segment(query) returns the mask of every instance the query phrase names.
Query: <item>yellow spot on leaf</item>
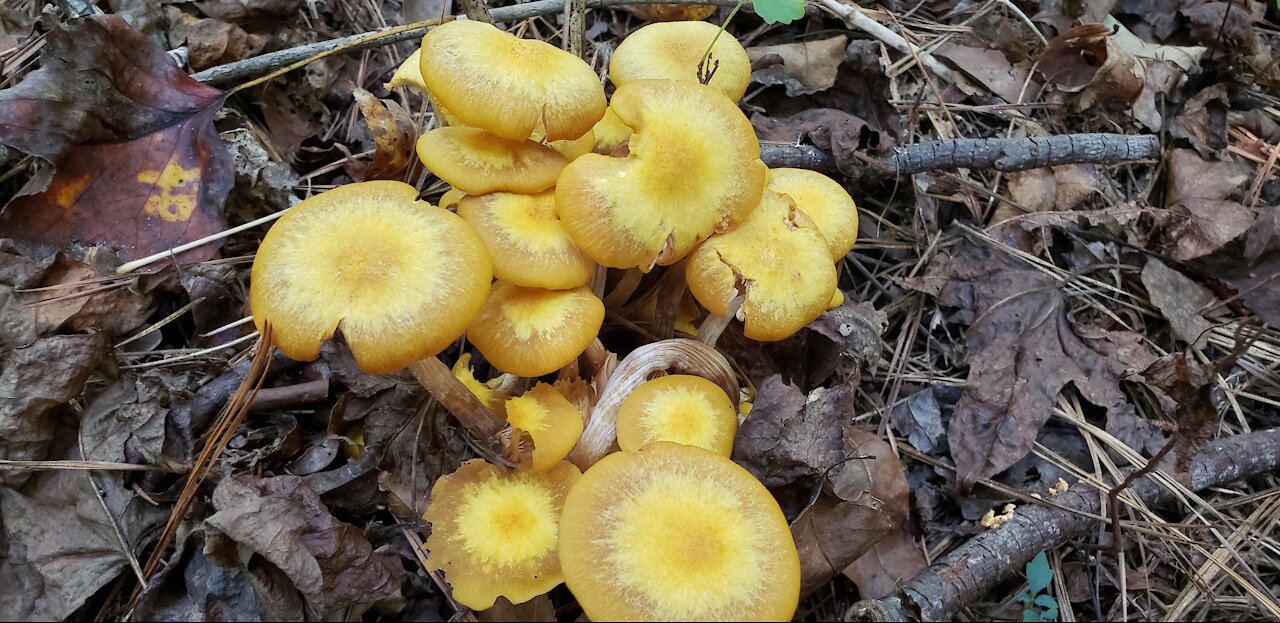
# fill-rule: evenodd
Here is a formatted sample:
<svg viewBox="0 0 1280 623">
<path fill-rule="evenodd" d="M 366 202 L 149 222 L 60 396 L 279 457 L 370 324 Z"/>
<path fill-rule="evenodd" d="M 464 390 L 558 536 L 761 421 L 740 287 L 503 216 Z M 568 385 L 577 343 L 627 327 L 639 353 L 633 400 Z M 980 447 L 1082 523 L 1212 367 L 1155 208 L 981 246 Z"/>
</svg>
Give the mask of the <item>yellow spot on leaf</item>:
<svg viewBox="0 0 1280 623">
<path fill-rule="evenodd" d="M 170 223 L 189 220 L 196 207 L 199 177 L 199 168 L 185 168 L 171 159 L 162 171 L 144 170 L 138 173 L 137 179 L 140 183 L 153 186 L 143 206 L 144 212 L 158 217 Z"/>
</svg>

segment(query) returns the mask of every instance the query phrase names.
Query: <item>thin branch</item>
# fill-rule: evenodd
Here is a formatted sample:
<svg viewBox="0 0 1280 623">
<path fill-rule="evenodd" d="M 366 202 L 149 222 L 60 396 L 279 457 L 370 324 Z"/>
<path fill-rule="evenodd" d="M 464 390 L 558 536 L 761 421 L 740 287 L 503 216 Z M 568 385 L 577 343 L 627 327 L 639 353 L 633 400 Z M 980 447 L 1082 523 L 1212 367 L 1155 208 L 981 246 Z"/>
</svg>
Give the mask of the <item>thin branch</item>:
<svg viewBox="0 0 1280 623">
<path fill-rule="evenodd" d="M 1039 552 L 1053 549 L 1093 528 L 1105 496 L 1084 487 L 1078 487 L 1053 498 L 1057 504 L 1070 510 L 1046 506 L 1023 506 L 1003 525 L 973 538 L 904 584 L 897 594 L 882 599 L 857 602 L 847 613 L 845 620 L 896 621 L 923 620 L 951 620 L 957 612 L 1015 574 Z M 1189 473 L 1191 490 L 1198 491 L 1280 469 L 1280 428 L 1266 431 L 1237 435 L 1216 442 L 1197 455 Z M 1164 504 L 1174 500 L 1173 494 L 1149 478 L 1144 478 L 1130 486 L 1131 493 L 1148 505 Z"/>
<path fill-rule="evenodd" d="M 828 173 L 838 172 L 854 180 L 889 178 L 929 171 L 965 168 L 972 170 L 992 170 L 1008 172 L 1068 164 L 1117 164 L 1158 158 L 1160 154 L 1159 138 L 1154 135 L 1130 135 L 1093 133 L 1010 139 L 953 139 L 910 144 L 897 147 L 892 155 L 883 159 L 874 159 L 855 152 L 843 160 L 815 146 L 766 144 L 761 145 L 761 158 L 770 168 L 785 167 L 812 169 Z"/>
<path fill-rule="evenodd" d="M 428 26 L 395 32 L 384 37 L 369 37 L 370 34 L 396 30 L 391 28 L 286 49 L 210 68 L 192 75 L 193 80 L 208 83 L 224 83 L 263 74 L 341 47 L 346 51 L 358 51 L 403 41 L 419 39 L 427 32 Z M 512 22 L 533 17 L 555 14 L 563 10 L 567 0 L 536 0 L 524 4 L 494 8 L 489 11 L 494 23 Z M 711 4 L 723 6 L 734 6 L 734 0 L 586 0 L 586 8 L 606 8 L 618 6 L 648 4 Z"/>
</svg>

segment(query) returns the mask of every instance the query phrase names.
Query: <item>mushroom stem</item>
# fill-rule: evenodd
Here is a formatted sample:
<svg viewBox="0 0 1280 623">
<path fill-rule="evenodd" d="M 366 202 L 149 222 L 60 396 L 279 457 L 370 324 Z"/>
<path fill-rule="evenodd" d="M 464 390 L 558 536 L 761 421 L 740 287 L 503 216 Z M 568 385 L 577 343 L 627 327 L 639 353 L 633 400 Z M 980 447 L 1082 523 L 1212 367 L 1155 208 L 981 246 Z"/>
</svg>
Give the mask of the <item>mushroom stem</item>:
<svg viewBox="0 0 1280 623">
<path fill-rule="evenodd" d="M 623 306 L 631 297 L 635 292 L 646 274 L 638 269 L 627 269 L 623 273 L 620 279 L 614 287 L 606 296 L 603 300 L 607 309 L 616 309 Z"/>
<path fill-rule="evenodd" d="M 421 385 L 455 417 L 475 438 L 483 443 L 497 443 L 498 436 L 506 426 L 506 421 L 484 405 L 452 372 L 443 362 L 433 356 L 410 364 L 409 369 Z"/>
<path fill-rule="evenodd" d="M 698 328 L 696 337 L 698 341 L 714 348 L 720 336 L 740 311 L 745 301 L 743 294 L 738 294 L 729 300 L 725 313 L 721 315 L 710 314 Z"/>
<path fill-rule="evenodd" d="M 664 340 L 640 347 L 624 358 L 606 379 L 577 444 L 567 458 L 584 470 L 605 456 L 616 443 L 616 421 L 618 408 L 634 389 L 648 380 L 653 373 L 668 370 L 704 377 L 718 384 L 732 400 L 736 409 L 738 405 L 739 390 L 735 375 L 728 361 L 716 350 L 698 341 L 683 338 Z"/>
</svg>

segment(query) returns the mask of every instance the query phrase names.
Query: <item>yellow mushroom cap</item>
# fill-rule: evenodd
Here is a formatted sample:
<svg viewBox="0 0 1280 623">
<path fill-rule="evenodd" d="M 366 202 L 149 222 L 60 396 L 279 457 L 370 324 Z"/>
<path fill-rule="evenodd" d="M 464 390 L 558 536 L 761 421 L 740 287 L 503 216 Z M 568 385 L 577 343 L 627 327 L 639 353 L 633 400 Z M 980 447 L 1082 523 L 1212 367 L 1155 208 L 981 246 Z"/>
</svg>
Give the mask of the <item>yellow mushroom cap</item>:
<svg viewBox="0 0 1280 623">
<path fill-rule="evenodd" d="M 608 155 L 623 143 L 627 141 L 633 133 L 633 130 L 622 122 L 611 107 L 606 109 L 605 116 L 593 127 L 594 141 L 594 150 L 599 153 Z"/>
<path fill-rule="evenodd" d="M 812 219 L 828 241 L 833 261 L 839 261 L 854 247 L 858 230 L 858 216 L 856 204 L 850 195 L 839 183 L 827 176 L 814 171 L 791 168 L 771 169 L 767 188 L 774 192 L 790 196 L 798 208 Z"/>
<path fill-rule="evenodd" d="M 414 51 L 396 70 L 391 80 L 383 85 L 388 90 L 401 86 L 407 87 L 422 93 L 427 93 L 427 86 L 423 80 L 420 65 L 421 49 Z"/>
<path fill-rule="evenodd" d="M 776 501 L 759 481 L 731 460 L 702 448 L 658 441 L 636 452 L 618 452 L 607 456 L 589 468 L 567 496 L 561 521 L 560 559 L 565 582 L 592 621 L 790 621 L 798 604 L 800 581 L 799 557 L 786 521 Z"/>
<path fill-rule="evenodd" d="M 634 129 L 626 159 L 587 153 L 564 168 L 556 187 L 556 204 L 562 222 L 580 248 L 597 262 L 608 267 L 650 269 L 655 263 L 666 265 L 682 259 L 703 239 L 744 219 L 757 204 L 764 187 L 767 169 L 759 159 L 759 144 L 749 121 L 732 102 L 697 82 L 642 80 L 618 88 L 610 106 L 624 124 Z"/>
<path fill-rule="evenodd" d="M 561 463 L 575 445 L 583 430 L 582 416 L 577 407 L 551 385 L 540 383 L 521 396 L 509 399 L 506 404 L 507 421 L 514 427 L 529 432 L 534 442 L 531 469 L 535 472 L 548 470 Z"/>
<path fill-rule="evenodd" d="M 553 141 L 547 145 L 557 151 L 567 159 L 571 161 L 581 156 L 592 152 L 596 144 L 596 138 L 593 129 L 577 139 Z"/>
<path fill-rule="evenodd" d="M 654 441 L 667 441 L 700 447 L 727 457 L 731 454 L 737 426 L 736 412 L 732 402 L 719 385 L 702 377 L 690 375 L 669 375 L 645 382 L 635 389 L 619 407 L 616 424 L 618 444 L 623 451 L 635 451 Z"/>
<path fill-rule="evenodd" d="M 642 20 L 660 22 L 691 20 L 703 20 L 717 11 L 719 7 L 715 5 L 695 4 L 654 4 L 629 6 L 625 8 Z"/>
<path fill-rule="evenodd" d="M 713 39 L 712 62 L 718 61 L 719 65 L 708 85 L 735 102 L 743 97 L 749 84 L 751 64 L 745 49 L 732 35 L 725 33 L 716 38 L 721 28 L 714 24 L 700 21 L 677 21 L 649 24 L 633 32 L 619 45 L 610 61 L 609 72 L 610 80 L 619 87 L 637 80 L 658 79 L 699 82 L 698 67 Z"/>
<path fill-rule="evenodd" d="M 551 290 L 523 287 L 499 281 L 494 283 L 488 300 L 468 331 L 468 338 L 493 366 L 505 372 L 526 377 L 540 376 L 555 371 L 573 361 L 597 336 L 604 317 L 604 304 L 585 286 L 564 290 Z"/>
<path fill-rule="evenodd" d="M 493 262 L 495 278 L 517 285 L 552 289 L 568 289 L 586 284 L 595 272 L 595 263 L 580 250 L 561 224 L 556 214 L 554 192 L 548 191 L 532 195 L 499 192 L 485 195 L 468 195 L 458 203 L 457 213 L 470 224 L 485 243 Z"/>
<path fill-rule="evenodd" d="M 499 391 L 487 384 L 478 380 L 470 367 L 471 357 L 470 353 L 463 353 L 454 364 L 452 371 L 455 377 L 488 408 L 501 417 L 505 417 L 505 403 L 509 395 Z"/>
<path fill-rule="evenodd" d="M 340 329 L 360 368 L 371 373 L 389 373 L 437 353 L 461 336 L 488 297 L 492 275 L 491 262 L 481 240 L 459 216 L 417 200 L 417 189 L 396 181 L 372 181 L 345 185 L 300 202 L 273 225 L 259 247 L 252 267 L 250 298 L 254 321 L 260 331 L 268 321 L 273 328 L 276 345 L 285 355 L 298 360 L 316 359 L 323 341 Z"/>
<path fill-rule="evenodd" d="M 457 205 L 466 195 L 466 193 L 456 188 L 451 188 L 442 194 L 439 201 L 439 207 L 446 208 Z"/>
<path fill-rule="evenodd" d="M 827 309 L 836 289 L 837 277 L 827 242 L 811 219 L 796 208 L 790 197 L 767 191 L 758 208 L 737 228 L 710 238 L 691 255 L 685 269 L 688 285 L 698 302 L 715 314 L 724 315 L 732 298 L 742 289 L 746 299 L 738 313 L 744 324 L 744 336 L 759 341 L 780 340 L 797 332 Z"/>
<path fill-rule="evenodd" d="M 430 504 L 424 516 L 433 529 L 425 547 L 429 550 L 427 566 L 431 570 L 442 570 L 451 587 L 454 599 L 472 609 L 483 610 L 492 606 L 499 595 L 515 603 L 522 603 L 548 591 L 564 581 L 557 555 L 561 511 L 568 492 L 581 476 L 577 468 L 565 461 L 543 473 L 508 471 L 476 459 L 466 462 L 452 474 L 441 477 L 432 488 Z"/>
<path fill-rule="evenodd" d="M 594 70 L 578 57 L 541 41 L 520 39 L 489 24 L 468 20 L 456 20 L 434 28 L 423 38 L 421 64 L 423 79 L 434 96 L 467 126 L 481 128 L 510 139 L 526 139 L 536 130 L 549 140 L 576 139 L 586 133 L 602 117 L 606 104 L 603 88 Z"/>
<path fill-rule="evenodd" d="M 466 194 L 483 194 L 501 191 L 524 193 L 536 193 L 553 187 L 568 159 L 551 148 L 529 140 L 516 140 L 506 139 L 480 129 L 459 126 L 434 129 L 423 134 L 417 141 L 417 154 L 427 169 L 440 178 Z"/>
</svg>

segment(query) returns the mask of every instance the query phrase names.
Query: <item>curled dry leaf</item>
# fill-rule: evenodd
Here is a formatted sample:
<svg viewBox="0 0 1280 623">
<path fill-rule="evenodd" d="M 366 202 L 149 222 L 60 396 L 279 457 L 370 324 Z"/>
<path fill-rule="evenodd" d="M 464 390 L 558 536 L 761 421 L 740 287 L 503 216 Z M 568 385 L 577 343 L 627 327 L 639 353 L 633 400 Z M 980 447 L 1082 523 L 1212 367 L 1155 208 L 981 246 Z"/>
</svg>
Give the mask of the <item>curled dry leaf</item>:
<svg viewBox="0 0 1280 623">
<path fill-rule="evenodd" d="M 267 477 L 238 476 L 223 480 L 213 492 L 213 504 L 218 512 L 206 519 L 206 524 L 269 561 L 285 573 L 310 604 L 323 615 L 343 608 L 366 606 L 399 590 L 403 572 L 398 562 L 374 551 L 362 530 L 333 517 L 315 492 L 296 476 Z"/>
<path fill-rule="evenodd" d="M 117 16 L 103 15 L 73 20 L 49 33 L 40 68 L 16 86 L 0 92 L 0 142 L 55 163 L 56 171 L 46 190 L 14 199 L 0 216 L 0 235 L 57 248 L 73 244 L 108 245 L 126 260 L 137 259 L 225 229 L 221 208 L 233 181 L 230 159 L 212 122 L 226 94 L 191 79 L 176 66 L 168 54 Z M 178 255 L 182 261 L 195 262 L 211 258 L 219 244 L 211 243 Z"/>
<path fill-rule="evenodd" d="M 843 458 L 842 423 L 841 415 L 832 403 L 849 393 L 847 389 L 818 389 L 808 396 L 793 386 L 786 384 L 776 375 L 765 380 L 758 390 L 751 412 L 738 429 L 732 458 L 772 490 L 795 487 L 807 491 Z M 824 400 L 824 394 L 833 394 Z"/>
<path fill-rule="evenodd" d="M 766 85 L 784 85 L 788 97 L 810 94 L 826 90 L 834 85 L 840 66 L 844 60 L 848 36 L 840 35 L 832 38 L 787 44 L 753 47 L 746 50 L 753 68 L 764 66 L 751 72 L 751 81 Z"/>
<path fill-rule="evenodd" d="M 374 141 L 375 153 L 372 161 L 365 170 L 363 176 L 364 180 L 385 179 L 400 179 L 415 157 L 416 127 L 409 112 L 393 100 L 376 98 L 364 89 L 356 88 L 353 93 L 362 115 L 370 130 Z"/>
<path fill-rule="evenodd" d="M 1162 128 L 1163 120 L 1156 101 L 1156 94 L 1170 95 L 1185 78 L 1185 72 L 1199 61 L 1206 49 L 1201 46 L 1185 47 L 1149 44 L 1136 37 L 1121 24 L 1109 17 L 1102 23 L 1077 26 L 1049 41 L 1036 66 L 1046 79 L 1062 93 L 1078 94 L 1071 98 L 1078 111 L 1096 105 L 1126 111 L 1149 128 L 1157 131 Z"/>
<path fill-rule="evenodd" d="M 839 346 L 843 353 L 856 357 L 868 365 L 873 365 L 879 361 L 882 349 L 881 336 L 888 324 L 887 315 L 868 302 L 855 302 L 848 298 L 837 308 L 825 312 L 807 327 L 826 337 Z"/>
</svg>

